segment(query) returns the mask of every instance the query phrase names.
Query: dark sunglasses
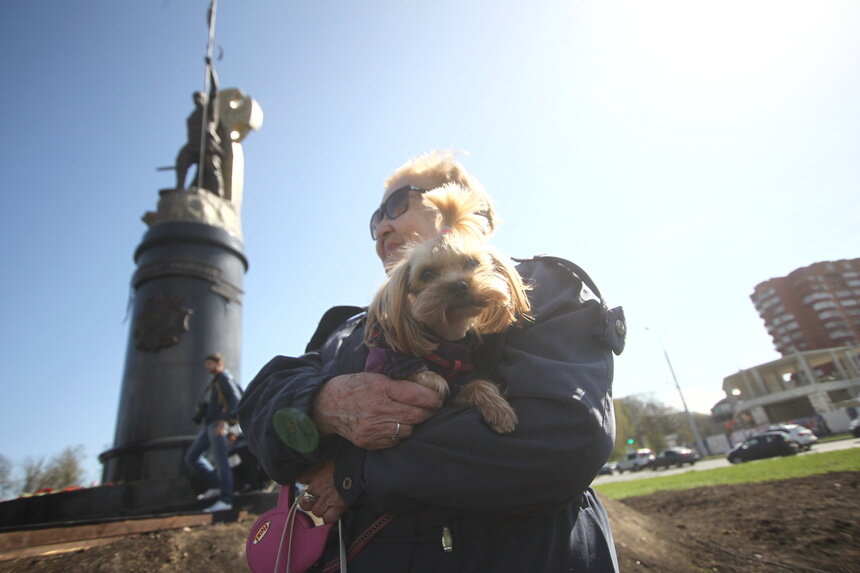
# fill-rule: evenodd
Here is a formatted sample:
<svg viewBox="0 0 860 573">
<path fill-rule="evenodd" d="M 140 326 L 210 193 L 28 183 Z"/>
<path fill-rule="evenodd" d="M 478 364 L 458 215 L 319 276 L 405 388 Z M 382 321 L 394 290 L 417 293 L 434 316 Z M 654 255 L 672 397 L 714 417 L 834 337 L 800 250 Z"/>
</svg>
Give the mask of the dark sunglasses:
<svg viewBox="0 0 860 573">
<path fill-rule="evenodd" d="M 422 194 L 429 190 L 422 188 L 410 185 L 399 188 L 392 192 L 377 210 L 373 212 L 370 221 L 370 233 L 373 240 L 377 240 L 376 229 L 385 216 L 390 220 L 396 219 L 408 211 L 412 190 Z"/>
</svg>

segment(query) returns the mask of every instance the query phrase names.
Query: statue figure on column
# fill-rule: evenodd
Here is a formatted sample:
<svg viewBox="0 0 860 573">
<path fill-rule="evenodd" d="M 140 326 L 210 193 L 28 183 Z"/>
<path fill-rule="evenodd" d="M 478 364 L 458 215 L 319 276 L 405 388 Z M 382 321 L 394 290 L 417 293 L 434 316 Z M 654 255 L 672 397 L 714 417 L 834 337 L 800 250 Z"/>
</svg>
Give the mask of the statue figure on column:
<svg viewBox="0 0 860 573">
<path fill-rule="evenodd" d="M 208 60 L 210 85 L 208 93 L 194 92 L 195 108 L 186 120 L 188 139 L 175 157 L 176 183 L 174 187 L 161 190 L 157 210 L 145 213 L 142 219 L 149 227 L 169 221 L 196 221 L 222 227 L 241 239 L 241 212 L 244 178 L 244 156 L 241 142 L 252 131 L 259 130 L 263 121 L 263 113 L 258 103 L 239 88 L 218 89 L 217 75 Z M 194 180 L 186 184 L 187 171 L 196 163 L 197 169 Z"/>
<path fill-rule="evenodd" d="M 225 158 L 224 144 L 229 145 L 229 137 L 220 121 L 220 107 L 218 99 L 218 85 L 217 76 L 210 60 L 207 58 L 207 66 L 210 78 L 210 89 L 209 94 L 199 91 L 193 94 L 195 108 L 186 120 L 187 134 L 187 141 L 177 154 L 175 166 L 177 191 L 184 189 L 187 171 L 191 165 L 197 164 L 197 172 L 194 178 L 197 187 L 207 190 L 220 197 L 224 196 L 224 179 L 222 166 Z"/>
<path fill-rule="evenodd" d="M 158 210 L 146 212 L 141 219 L 150 227 L 173 221 L 191 221 L 222 227 L 234 236 L 241 239 L 241 206 L 243 195 L 244 159 L 241 142 L 249 132 L 260 128 L 264 116 L 257 102 L 237 88 L 218 90 L 218 81 L 212 59 L 216 6 L 216 1 L 212 0 L 207 16 L 209 37 L 205 61 L 206 69 L 204 90 L 193 94 L 195 108 L 186 120 L 187 141 L 177 154 L 174 167 L 163 167 L 158 170 L 176 169 L 176 187 L 159 190 Z M 197 169 L 194 180 L 187 188 L 185 180 L 189 168 L 196 163 Z"/>
</svg>

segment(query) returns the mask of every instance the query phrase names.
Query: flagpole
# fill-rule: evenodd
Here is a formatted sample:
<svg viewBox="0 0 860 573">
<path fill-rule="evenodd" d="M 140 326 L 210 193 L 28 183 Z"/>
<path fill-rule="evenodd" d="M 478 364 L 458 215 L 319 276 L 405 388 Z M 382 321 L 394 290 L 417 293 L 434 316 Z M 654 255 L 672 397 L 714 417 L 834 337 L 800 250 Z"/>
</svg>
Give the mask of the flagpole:
<svg viewBox="0 0 860 573">
<path fill-rule="evenodd" d="M 201 120 L 201 128 L 200 149 L 197 175 L 197 186 L 198 190 L 202 189 L 202 182 L 206 149 L 206 138 L 208 134 L 209 107 L 212 103 L 209 96 L 212 61 L 212 54 L 214 43 L 215 28 L 217 7 L 217 0 L 211 0 L 208 15 L 208 37 L 205 62 L 204 79 L 204 94 L 206 94 L 203 105 L 203 112 Z"/>
</svg>

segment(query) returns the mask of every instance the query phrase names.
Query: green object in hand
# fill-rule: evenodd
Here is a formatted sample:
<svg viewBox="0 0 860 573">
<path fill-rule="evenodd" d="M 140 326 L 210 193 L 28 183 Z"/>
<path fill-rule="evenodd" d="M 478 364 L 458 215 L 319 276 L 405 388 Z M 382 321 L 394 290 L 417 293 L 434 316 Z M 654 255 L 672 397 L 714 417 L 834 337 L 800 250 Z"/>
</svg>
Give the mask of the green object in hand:
<svg viewBox="0 0 860 573">
<path fill-rule="evenodd" d="M 308 453 L 318 448 L 319 435 L 314 423 L 306 414 L 294 408 L 281 408 L 275 412 L 273 422 L 275 430 L 282 441 L 289 447 L 303 453 Z"/>
</svg>

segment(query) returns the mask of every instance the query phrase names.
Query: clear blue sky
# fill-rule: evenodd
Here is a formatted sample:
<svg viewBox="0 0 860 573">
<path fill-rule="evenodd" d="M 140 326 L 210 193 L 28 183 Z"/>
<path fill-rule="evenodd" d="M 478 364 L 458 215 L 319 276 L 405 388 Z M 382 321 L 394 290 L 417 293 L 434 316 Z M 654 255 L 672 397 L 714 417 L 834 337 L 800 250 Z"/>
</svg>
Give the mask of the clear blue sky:
<svg viewBox="0 0 860 573">
<path fill-rule="evenodd" d="M 367 234 L 367 218 L 379 200 L 384 176 L 415 153 L 446 146 L 471 152 L 461 159 L 486 185 L 506 222 L 495 237 L 496 246 L 515 257 L 547 252 L 574 260 L 591 272 L 611 304 L 625 306 L 630 328 L 627 352 L 617 360 L 615 395 L 647 394 L 680 406 L 657 336 L 668 351 L 690 407 L 705 412 L 721 397 L 722 377 L 778 356 L 748 297 L 757 283 L 816 261 L 858 257 L 860 205 L 860 2 L 659 2 L 473 1 L 219 1 L 217 32 L 224 58 L 216 64 L 222 87 L 237 86 L 258 100 L 265 113 L 264 127 L 245 141 L 247 169 L 243 222 L 250 269 L 246 277 L 242 365 L 237 373 L 244 385 L 272 355 L 300 353 L 321 312 L 333 304 L 366 304 L 383 276 Z M 172 174 L 154 170 L 171 163 L 183 141 L 192 92 L 202 88 L 208 0 L 33 0 L 0 3 L 0 88 L 4 96 L 0 166 L 3 210 L 0 297 L 0 361 L 4 368 L 0 452 L 17 464 L 27 458 L 49 457 L 68 445 L 84 444 L 92 480 L 98 478 L 96 455 L 112 445 L 128 330 L 126 317 L 133 252 L 146 229 L 139 217 L 156 206 L 158 189 L 172 185 Z"/>
</svg>

